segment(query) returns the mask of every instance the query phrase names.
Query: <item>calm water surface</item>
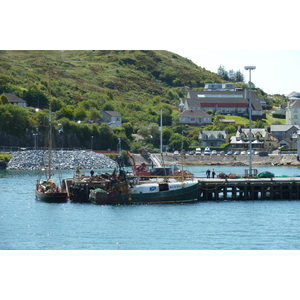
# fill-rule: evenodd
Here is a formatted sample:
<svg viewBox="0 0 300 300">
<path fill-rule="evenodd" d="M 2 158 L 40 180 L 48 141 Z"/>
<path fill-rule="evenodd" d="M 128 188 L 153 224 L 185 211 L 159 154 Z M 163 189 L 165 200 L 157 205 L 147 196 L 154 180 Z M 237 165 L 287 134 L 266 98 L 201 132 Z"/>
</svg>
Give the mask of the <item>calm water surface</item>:
<svg viewBox="0 0 300 300">
<path fill-rule="evenodd" d="M 259 249 L 300 249 L 300 201 L 239 201 L 207 202 L 186 204 L 115 206 L 99 206 L 91 204 L 77 204 L 73 203 L 57 204 L 52 204 L 35 201 L 34 188 L 38 173 L 34 171 L 15 171 L 1 170 L 0 175 L 0 249 L 39 250 L 65 249 L 70 250 L 84 249 L 107 250 L 180 250 Z M 293 167 L 261 167 L 258 172 L 269 171 L 279 175 L 295 176 L 300 174 L 300 169 Z M 242 174 L 245 167 L 215 167 L 217 173 L 221 172 Z M 204 176 L 207 167 L 192 167 L 188 169 L 197 176 Z M 73 176 L 73 171 L 64 171 L 63 177 Z"/>
</svg>

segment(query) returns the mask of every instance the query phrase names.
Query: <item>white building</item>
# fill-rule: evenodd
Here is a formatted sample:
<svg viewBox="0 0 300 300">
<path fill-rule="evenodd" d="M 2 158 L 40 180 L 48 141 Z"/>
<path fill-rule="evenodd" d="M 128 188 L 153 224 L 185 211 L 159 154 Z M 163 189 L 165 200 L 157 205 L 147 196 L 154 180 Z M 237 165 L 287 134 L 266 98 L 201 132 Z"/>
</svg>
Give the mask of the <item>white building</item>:
<svg viewBox="0 0 300 300">
<path fill-rule="evenodd" d="M 116 127 L 121 127 L 122 125 L 122 118 L 120 113 L 116 111 L 101 111 L 102 118 L 100 119 L 101 123 L 105 123 L 109 125 L 111 128 Z"/>
</svg>

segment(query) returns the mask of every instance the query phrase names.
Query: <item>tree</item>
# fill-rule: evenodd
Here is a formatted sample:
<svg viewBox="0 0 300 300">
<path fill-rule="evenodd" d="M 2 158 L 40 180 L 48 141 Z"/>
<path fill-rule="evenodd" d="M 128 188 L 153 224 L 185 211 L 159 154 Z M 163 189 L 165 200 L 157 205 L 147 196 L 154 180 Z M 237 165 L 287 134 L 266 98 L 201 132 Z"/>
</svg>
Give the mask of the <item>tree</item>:
<svg viewBox="0 0 300 300">
<path fill-rule="evenodd" d="M 53 97 L 51 100 L 51 107 L 53 112 L 60 110 L 63 106 L 64 104 L 60 99 Z"/>
<path fill-rule="evenodd" d="M 65 117 L 71 120 L 75 119 L 74 118 L 74 111 L 73 106 L 69 105 L 67 105 L 63 107 L 58 111 L 57 112 L 57 118 L 60 119 L 58 118 L 63 118 Z"/>
<path fill-rule="evenodd" d="M 129 122 L 125 123 L 123 123 L 122 126 L 125 130 L 125 133 L 128 138 L 130 138 L 133 133 L 133 127 L 131 123 Z"/>
<path fill-rule="evenodd" d="M 31 88 L 26 92 L 25 93 L 24 98 L 27 102 L 29 107 L 30 106 L 41 108 L 48 108 L 49 105 L 47 96 L 41 91 L 35 88 Z"/>
<path fill-rule="evenodd" d="M 100 113 L 96 108 L 92 107 L 89 111 L 87 115 L 88 115 L 88 118 L 94 121 L 99 120 L 101 118 L 101 114 Z"/>
<path fill-rule="evenodd" d="M 1 95 L 0 98 L 0 104 L 8 104 L 9 103 L 8 99 L 5 95 Z"/>
<path fill-rule="evenodd" d="M 217 74 L 223 78 L 224 80 L 228 80 L 229 79 L 228 74 L 228 73 L 225 68 L 225 67 L 220 65 L 218 69 Z"/>
<path fill-rule="evenodd" d="M 7 133 L 21 137 L 23 136 L 26 130 L 26 129 L 31 127 L 30 116 L 29 112 L 25 109 L 16 105 L 3 105 L 1 106 L 0 107 L 0 116 L 1 114 L 0 123 L 0 129 L 7 132 Z M 17 122 L 15 121 L 18 120 Z"/>
<path fill-rule="evenodd" d="M 0 93 L 9 92 L 10 92 L 10 84 L 14 81 L 13 77 L 3 74 L 1 74 L 0 77 Z"/>
<path fill-rule="evenodd" d="M 170 139 L 170 141 L 169 145 L 170 149 L 178 150 L 181 149 L 183 143 L 183 149 L 187 150 L 189 146 L 189 144 L 186 137 L 183 137 L 182 134 L 176 133 L 174 133 Z"/>
<path fill-rule="evenodd" d="M 74 109 L 74 118 L 76 121 L 80 121 L 78 120 L 83 121 L 87 116 L 87 114 L 85 110 L 83 109 L 81 109 L 78 107 Z"/>
<path fill-rule="evenodd" d="M 235 72 L 231 69 L 230 71 L 229 69 L 228 76 L 229 80 L 231 81 L 235 81 L 236 76 Z"/>
<path fill-rule="evenodd" d="M 235 82 L 244 82 L 244 76 L 239 69 L 235 74 Z"/>
</svg>

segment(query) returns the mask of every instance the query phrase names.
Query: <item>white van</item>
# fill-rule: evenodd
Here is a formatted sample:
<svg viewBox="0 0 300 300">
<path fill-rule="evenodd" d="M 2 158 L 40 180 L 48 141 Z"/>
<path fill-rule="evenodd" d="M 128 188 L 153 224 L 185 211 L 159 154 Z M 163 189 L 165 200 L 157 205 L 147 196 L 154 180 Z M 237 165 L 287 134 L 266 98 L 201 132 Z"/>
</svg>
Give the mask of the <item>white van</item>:
<svg viewBox="0 0 300 300">
<path fill-rule="evenodd" d="M 210 148 L 208 147 L 206 147 L 204 151 L 204 155 L 210 155 L 211 153 Z"/>
<path fill-rule="evenodd" d="M 201 155 L 201 148 L 196 148 L 195 154 L 197 155 Z"/>
</svg>

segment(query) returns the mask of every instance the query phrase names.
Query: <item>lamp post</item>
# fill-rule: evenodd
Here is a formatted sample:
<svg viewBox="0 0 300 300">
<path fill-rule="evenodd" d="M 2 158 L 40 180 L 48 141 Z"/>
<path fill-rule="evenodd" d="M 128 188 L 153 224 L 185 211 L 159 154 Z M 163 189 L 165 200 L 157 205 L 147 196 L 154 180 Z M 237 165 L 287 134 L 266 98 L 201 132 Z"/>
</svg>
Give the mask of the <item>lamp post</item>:
<svg viewBox="0 0 300 300">
<path fill-rule="evenodd" d="M 251 71 L 256 69 L 256 67 L 254 66 L 244 66 L 245 70 L 249 70 L 249 152 L 250 150 L 249 157 L 249 176 L 252 176 L 252 102 L 251 79 Z"/>
<path fill-rule="evenodd" d="M 93 142 L 94 136 L 92 134 L 91 139 L 91 149 L 93 152 Z"/>
</svg>

